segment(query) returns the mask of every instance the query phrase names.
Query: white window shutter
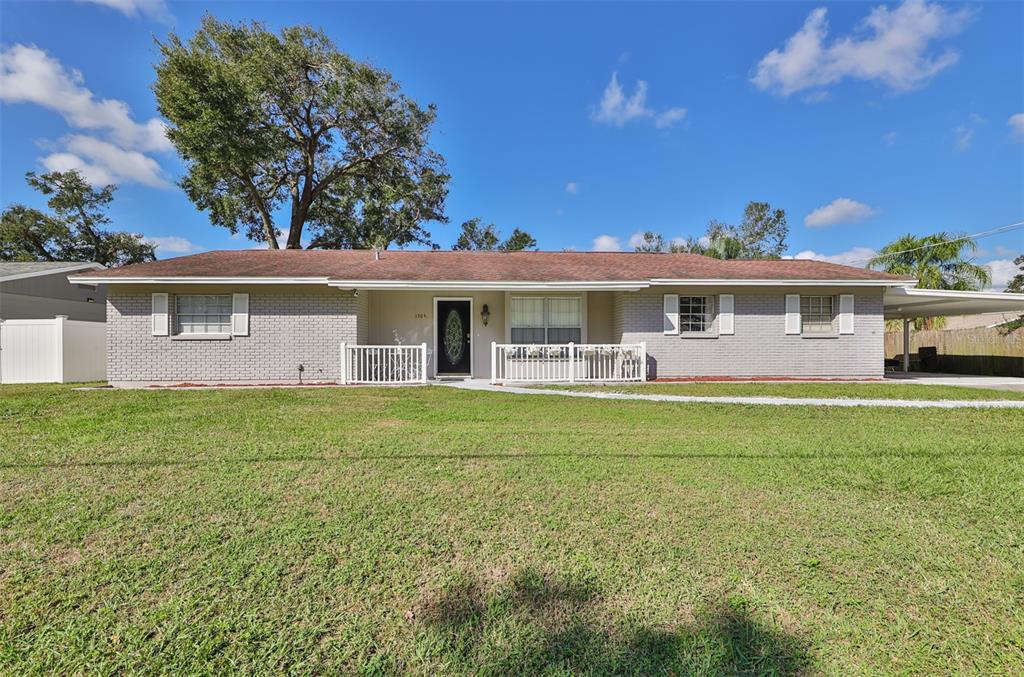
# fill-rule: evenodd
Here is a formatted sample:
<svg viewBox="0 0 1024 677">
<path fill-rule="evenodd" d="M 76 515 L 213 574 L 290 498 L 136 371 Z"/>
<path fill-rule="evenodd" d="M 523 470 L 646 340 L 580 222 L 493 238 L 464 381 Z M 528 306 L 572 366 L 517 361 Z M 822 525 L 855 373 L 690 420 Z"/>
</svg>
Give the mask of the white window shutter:
<svg viewBox="0 0 1024 677">
<path fill-rule="evenodd" d="M 665 294 L 663 298 L 664 320 L 663 327 L 665 335 L 673 335 L 679 333 L 679 315 L 678 311 L 679 305 L 678 295 L 672 294 Z"/>
<path fill-rule="evenodd" d="M 839 296 L 839 334 L 854 334 L 854 295 L 850 294 L 844 294 Z"/>
<path fill-rule="evenodd" d="M 167 336 L 169 333 L 168 293 L 153 293 L 151 296 L 151 327 L 152 335 L 159 336 Z"/>
<path fill-rule="evenodd" d="M 232 295 L 232 334 L 238 336 L 247 336 L 249 333 L 249 293 L 236 293 Z"/>
<path fill-rule="evenodd" d="M 720 308 L 719 315 L 719 335 L 734 335 L 734 294 L 721 294 L 719 297 Z"/>
<path fill-rule="evenodd" d="M 799 335 L 801 331 L 800 298 L 799 294 L 787 294 L 785 297 L 785 333 L 788 335 Z"/>
</svg>

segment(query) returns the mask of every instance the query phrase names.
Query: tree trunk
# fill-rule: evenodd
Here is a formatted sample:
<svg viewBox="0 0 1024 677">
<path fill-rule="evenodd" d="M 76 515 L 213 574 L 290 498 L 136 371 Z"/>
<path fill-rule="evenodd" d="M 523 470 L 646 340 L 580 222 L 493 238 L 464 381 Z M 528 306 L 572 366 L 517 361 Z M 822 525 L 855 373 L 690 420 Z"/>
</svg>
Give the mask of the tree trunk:
<svg viewBox="0 0 1024 677">
<path fill-rule="evenodd" d="M 302 249 L 301 237 L 307 211 L 300 206 L 293 211 L 286 246 L 287 249 Z"/>
<path fill-rule="evenodd" d="M 307 171 L 300 194 L 293 193 L 290 225 L 286 248 L 291 249 L 302 249 L 301 237 L 304 224 L 308 216 L 309 209 L 313 199 L 312 175 Z"/>
</svg>

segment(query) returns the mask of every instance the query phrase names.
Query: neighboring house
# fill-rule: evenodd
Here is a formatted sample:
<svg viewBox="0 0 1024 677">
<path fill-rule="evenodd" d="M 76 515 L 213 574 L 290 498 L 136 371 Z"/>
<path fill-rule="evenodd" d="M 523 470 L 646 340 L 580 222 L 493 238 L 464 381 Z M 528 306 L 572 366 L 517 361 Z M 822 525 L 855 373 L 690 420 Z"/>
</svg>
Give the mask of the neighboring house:
<svg viewBox="0 0 1024 677">
<path fill-rule="evenodd" d="M 1021 313 L 1003 312 L 999 312 L 947 317 L 941 329 L 946 330 L 955 330 L 979 328 L 995 328 L 1010 322 L 1018 318 Z"/>
<path fill-rule="evenodd" d="M 71 320 L 106 321 L 106 296 L 104 287 L 82 287 L 68 282 L 68 274 L 92 270 L 104 270 L 103 266 L 97 263 L 55 262 L 0 262 L 0 320 L 27 319 L 51 319 L 62 314 Z"/>
<path fill-rule="evenodd" d="M 565 252 L 491 252 L 252 250 L 220 251 L 70 276 L 71 282 L 107 284 L 107 379 L 114 384 L 163 383 L 395 382 L 469 376 L 497 381 L 636 380 L 647 378 L 754 377 L 881 378 L 883 371 L 885 320 L 892 295 L 894 316 L 917 299 L 914 281 L 883 273 L 816 261 L 792 260 L 720 260 L 689 254 Z M 929 308 L 940 302 L 930 291 Z"/>
<path fill-rule="evenodd" d="M 103 380 L 105 376 L 105 338 L 106 300 L 105 287 L 93 285 L 83 286 L 68 282 L 68 274 L 105 270 L 101 264 L 66 262 L 0 262 L 0 384 L 91 381 Z"/>
</svg>

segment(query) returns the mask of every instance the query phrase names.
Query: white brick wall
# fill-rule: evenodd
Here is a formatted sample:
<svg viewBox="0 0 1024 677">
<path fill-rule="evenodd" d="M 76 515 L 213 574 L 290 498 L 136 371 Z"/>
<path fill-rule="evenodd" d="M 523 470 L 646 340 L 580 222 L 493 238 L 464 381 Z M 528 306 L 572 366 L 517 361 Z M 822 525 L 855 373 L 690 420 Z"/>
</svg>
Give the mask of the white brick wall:
<svg viewBox="0 0 1024 677">
<path fill-rule="evenodd" d="M 306 382 L 335 381 L 340 378 L 340 342 L 357 342 L 359 332 L 365 337 L 366 291 L 355 298 L 351 292 L 321 287 L 264 287 L 204 289 L 193 293 L 249 292 L 249 336 L 233 336 L 228 340 L 175 340 L 173 336 L 152 336 L 150 320 L 152 292 L 169 291 L 172 329 L 175 291 L 153 287 L 122 289 L 112 285 L 107 298 L 107 378 L 112 384 L 150 383 L 262 383 L 295 382 L 299 380 L 298 365 L 304 365 L 302 380 Z M 179 288 L 177 294 L 191 291 Z"/>
<path fill-rule="evenodd" d="M 288 383 L 298 381 L 298 364 L 304 365 L 303 382 L 336 381 L 340 378 L 340 342 L 366 343 L 368 339 L 369 292 L 363 291 L 356 297 L 349 291 L 310 286 L 188 289 L 151 287 L 120 288 L 112 286 L 107 299 L 107 379 L 114 384 L 149 383 Z M 616 292 L 612 305 L 614 341 L 647 343 L 650 377 L 728 376 L 881 377 L 883 372 L 884 334 L 881 288 L 825 288 L 799 289 L 738 287 L 734 288 L 668 288 L 638 292 Z M 175 293 L 226 293 L 244 291 L 250 293 L 250 335 L 226 340 L 177 340 L 169 336 L 151 336 L 151 292 L 168 291 L 173 312 Z M 735 335 L 710 338 L 685 338 L 663 335 L 663 293 L 704 294 L 734 293 L 735 297 Z M 784 334 L 785 292 L 816 294 L 855 294 L 855 334 L 828 338 L 811 338 Z"/>
<path fill-rule="evenodd" d="M 884 342 L 883 291 L 877 288 L 778 289 L 737 287 L 710 289 L 665 288 L 655 291 L 621 292 L 615 302 L 615 321 L 617 340 L 624 342 L 647 342 L 649 378 L 712 376 L 748 377 L 752 376 L 878 378 L 883 376 Z M 784 334 L 785 297 L 786 292 L 812 294 L 855 294 L 855 334 L 821 338 Z M 663 334 L 663 293 L 716 295 L 720 293 L 735 294 L 735 335 L 717 336 L 717 298 L 712 338 L 686 338 Z"/>
</svg>

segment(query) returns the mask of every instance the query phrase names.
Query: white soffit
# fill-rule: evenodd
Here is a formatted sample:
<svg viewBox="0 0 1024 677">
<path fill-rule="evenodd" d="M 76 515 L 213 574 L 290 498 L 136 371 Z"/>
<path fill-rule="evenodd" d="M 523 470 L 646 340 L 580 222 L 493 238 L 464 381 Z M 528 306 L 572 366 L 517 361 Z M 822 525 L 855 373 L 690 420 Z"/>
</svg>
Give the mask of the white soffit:
<svg viewBox="0 0 1024 677">
<path fill-rule="evenodd" d="M 972 315 L 993 312 L 1001 312 L 1024 313 L 1024 294 L 1012 294 L 997 292 L 976 292 L 909 288 L 893 288 L 886 291 L 884 298 L 884 316 L 888 319 L 911 318 L 941 316 Z"/>
</svg>

